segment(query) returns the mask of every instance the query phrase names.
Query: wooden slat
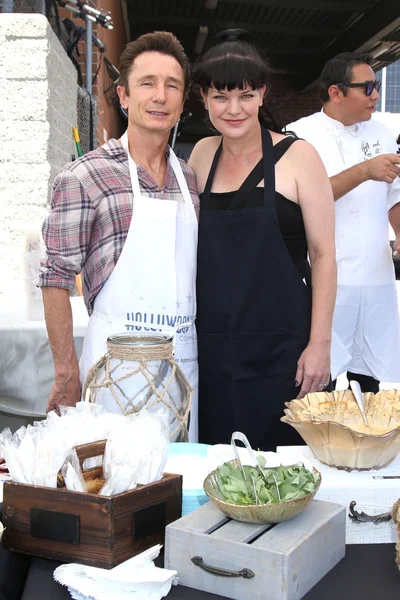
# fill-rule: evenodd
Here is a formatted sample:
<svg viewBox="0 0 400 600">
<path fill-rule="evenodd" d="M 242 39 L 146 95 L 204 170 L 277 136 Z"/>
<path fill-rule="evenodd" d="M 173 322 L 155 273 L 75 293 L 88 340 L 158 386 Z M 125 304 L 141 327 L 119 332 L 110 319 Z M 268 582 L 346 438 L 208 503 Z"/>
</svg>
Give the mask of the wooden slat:
<svg viewBox="0 0 400 600">
<path fill-rule="evenodd" d="M 102 440 L 95 442 L 89 443 L 76 446 L 75 448 L 80 464 L 82 470 L 83 466 L 86 459 L 104 455 L 105 448 L 106 444 L 106 440 Z"/>
<path fill-rule="evenodd" d="M 290 520 L 278 524 L 273 528 L 269 530 L 252 544 L 255 547 L 268 549 L 272 548 L 274 551 L 286 554 L 294 548 L 302 543 L 304 539 L 310 537 L 314 531 L 321 527 L 325 520 L 331 519 L 336 505 L 338 514 L 343 508 L 332 503 L 313 501 L 304 512 Z"/>
<path fill-rule="evenodd" d="M 255 538 L 272 527 L 272 525 L 266 524 L 253 524 L 243 523 L 232 520 L 227 523 L 210 534 L 213 538 L 217 538 L 235 541 L 238 542 L 248 543 Z"/>
<path fill-rule="evenodd" d="M 202 533 L 210 533 L 222 525 L 228 522 L 230 520 L 222 513 L 210 502 L 208 502 L 193 512 L 179 519 L 174 525 L 179 529 Z"/>
</svg>

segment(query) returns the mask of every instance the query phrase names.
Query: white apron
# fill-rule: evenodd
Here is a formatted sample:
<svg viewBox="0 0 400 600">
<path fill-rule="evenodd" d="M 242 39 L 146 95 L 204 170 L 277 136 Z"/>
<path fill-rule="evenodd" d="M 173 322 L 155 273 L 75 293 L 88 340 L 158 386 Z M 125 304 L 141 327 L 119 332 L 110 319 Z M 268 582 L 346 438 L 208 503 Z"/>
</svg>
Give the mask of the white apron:
<svg viewBox="0 0 400 600">
<path fill-rule="evenodd" d="M 372 376 L 379 381 L 400 382 L 400 339 L 399 316 L 395 279 L 388 234 L 388 210 L 396 201 L 400 201 L 400 188 L 396 191 L 398 182 L 391 186 L 381 182 L 367 181 L 335 202 L 336 226 L 336 256 L 338 268 L 338 288 L 333 322 L 332 373 L 333 378 L 346 371 Z M 372 121 L 346 127 L 321 112 L 287 126 L 287 130 L 293 130 L 301 137 L 312 143 L 320 155 L 330 177 L 363 161 L 383 153 L 393 152 L 388 132 L 380 123 Z"/>
<path fill-rule="evenodd" d="M 106 340 L 111 335 L 128 331 L 133 333 L 150 332 L 173 335 L 175 344 L 175 358 L 194 390 L 190 418 L 189 441 L 198 442 L 197 412 L 198 392 L 197 336 L 194 323 L 196 312 L 196 295 L 195 291 L 198 224 L 190 193 L 178 159 L 171 149 L 169 159 L 185 202 L 173 200 L 160 200 L 141 195 L 136 165 L 129 154 L 127 132 L 120 139 L 128 155 L 133 197 L 133 208 L 131 222 L 126 240 L 116 266 L 96 298 L 85 338 L 80 365 L 81 381 L 85 380 L 90 368 L 106 351 Z M 119 413 L 119 407 L 111 400 L 106 410 Z"/>
</svg>

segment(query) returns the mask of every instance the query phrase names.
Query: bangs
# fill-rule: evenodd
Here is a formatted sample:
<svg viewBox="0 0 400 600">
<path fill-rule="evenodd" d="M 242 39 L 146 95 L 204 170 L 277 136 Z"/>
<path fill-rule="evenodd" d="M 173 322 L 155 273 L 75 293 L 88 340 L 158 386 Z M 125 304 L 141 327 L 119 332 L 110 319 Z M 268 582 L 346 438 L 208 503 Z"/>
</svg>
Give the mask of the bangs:
<svg viewBox="0 0 400 600">
<path fill-rule="evenodd" d="M 259 89 L 268 82 L 268 77 L 269 71 L 266 64 L 252 56 L 243 56 L 228 53 L 222 56 L 209 59 L 195 66 L 193 76 L 196 83 L 205 92 L 213 85 L 218 91 L 226 89 L 230 91 L 234 89 L 244 89 L 247 85 L 254 90 Z"/>
</svg>

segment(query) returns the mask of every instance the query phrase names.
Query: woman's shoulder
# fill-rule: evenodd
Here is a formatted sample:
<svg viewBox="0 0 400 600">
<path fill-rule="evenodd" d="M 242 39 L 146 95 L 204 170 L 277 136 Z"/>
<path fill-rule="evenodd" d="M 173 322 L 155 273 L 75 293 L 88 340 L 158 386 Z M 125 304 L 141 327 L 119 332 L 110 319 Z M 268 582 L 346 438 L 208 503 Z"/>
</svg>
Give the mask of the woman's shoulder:
<svg viewBox="0 0 400 600">
<path fill-rule="evenodd" d="M 189 160 L 189 164 L 193 167 L 193 160 L 195 163 L 207 161 L 212 151 L 217 149 L 221 141 L 221 136 L 213 136 L 209 137 L 203 138 L 196 143 L 193 149 Z"/>
<path fill-rule="evenodd" d="M 193 149 L 188 162 L 196 174 L 198 179 L 201 173 L 210 169 L 211 164 L 218 147 L 221 142 L 221 136 L 218 135 L 201 139 L 195 146 Z"/>
<path fill-rule="evenodd" d="M 286 153 L 287 157 L 297 159 L 295 158 L 307 159 L 316 155 L 318 155 L 313 145 L 309 142 L 297 136 L 293 133 L 282 134 L 273 132 L 270 132 L 272 137 L 273 144 L 274 146 L 287 139 L 293 140 Z"/>
<path fill-rule="evenodd" d="M 221 136 L 212 136 L 200 140 L 194 147 L 190 157 L 188 163 L 195 173 L 196 174 L 198 191 L 200 193 L 203 191 L 213 159 L 221 140 Z"/>
</svg>

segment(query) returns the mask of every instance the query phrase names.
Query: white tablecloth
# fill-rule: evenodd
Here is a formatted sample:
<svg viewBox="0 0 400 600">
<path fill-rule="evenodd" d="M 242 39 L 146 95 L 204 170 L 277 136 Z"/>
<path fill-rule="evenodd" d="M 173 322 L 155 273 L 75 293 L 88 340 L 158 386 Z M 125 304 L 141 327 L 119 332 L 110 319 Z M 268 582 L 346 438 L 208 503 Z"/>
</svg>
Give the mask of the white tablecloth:
<svg viewBox="0 0 400 600">
<path fill-rule="evenodd" d="M 54 364 L 44 321 L 28 321 L 15 315 L 10 315 L 2 313 L 0 317 L 0 410 L 12 414 L 32 416 L 44 416 L 51 385 L 54 379 Z M 75 348 L 78 358 L 81 353 L 84 335 L 87 327 L 88 317 L 82 297 L 71 297 L 73 315 Z"/>
</svg>

